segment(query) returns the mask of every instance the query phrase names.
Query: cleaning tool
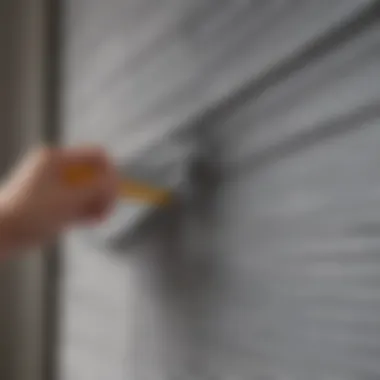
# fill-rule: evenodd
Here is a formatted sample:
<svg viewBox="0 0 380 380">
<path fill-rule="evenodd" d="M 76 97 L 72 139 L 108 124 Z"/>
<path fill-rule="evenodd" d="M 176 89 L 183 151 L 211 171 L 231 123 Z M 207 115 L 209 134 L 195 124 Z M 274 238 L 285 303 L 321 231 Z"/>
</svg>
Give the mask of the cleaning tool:
<svg viewBox="0 0 380 380">
<path fill-rule="evenodd" d="M 146 150 L 141 150 L 135 157 L 128 159 L 126 163 L 116 164 L 119 175 L 119 184 L 118 189 L 119 197 L 115 209 L 107 220 L 95 227 L 88 227 L 79 230 L 88 243 L 101 249 L 124 252 L 127 247 L 150 231 L 174 210 L 189 202 L 189 198 L 193 196 L 189 172 L 193 166 L 196 155 L 195 144 L 189 139 L 177 139 L 172 135 L 168 138 L 163 139 L 153 146 L 149 146 Z M 97 174 L 96 169 L 86 166 L 74 166 L 67 168 L 64 173 L 65 181 L 72 186 L 79 186 L 92 180 Z"/>
<path fill-rule="evenodd" d="M 123 178 L 121 175 L 118 187 L 119 196 L 128 200 L 128 198 L 153 205 L 164 205 L 170 203 L 174 195 L 169 190 L 158 188 L 149 184 L 129 178 Z M 95 167 L 88 165 L 77 165 L 66 168 L 64 174 L 64 178 L 67 184 L 75 186 L 80 186 L 85 184 L 94 179 L 98 175 L 97 170 Z"/>
</svg>

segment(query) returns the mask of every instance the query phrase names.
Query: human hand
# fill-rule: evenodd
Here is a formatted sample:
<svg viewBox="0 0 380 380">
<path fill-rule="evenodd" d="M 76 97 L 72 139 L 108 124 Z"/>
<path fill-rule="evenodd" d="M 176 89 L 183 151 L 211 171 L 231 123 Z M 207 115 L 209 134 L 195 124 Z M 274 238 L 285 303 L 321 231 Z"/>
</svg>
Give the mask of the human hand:
<svg viewBox="0 0 380 380">
<path fill-rule="evenodd" d="M 29 154 L 11 174 L 0 189 L 0 247 L 15 248 L 22 248 L 45 243 L 68 228 L 76 224 L 91 223 L 101 221 L 110 213 L 116 199 L 117 191 L 117 178 L 116 171 L 107 155 L 99 148 L 77 148 L 65 149 L 41 148 Z M 63 174 L 65 169 L 74 165 L 90 165 L 94 167 L 99 175 L 87 184 L 78 187 L 65 183 Z"/>
</svg>

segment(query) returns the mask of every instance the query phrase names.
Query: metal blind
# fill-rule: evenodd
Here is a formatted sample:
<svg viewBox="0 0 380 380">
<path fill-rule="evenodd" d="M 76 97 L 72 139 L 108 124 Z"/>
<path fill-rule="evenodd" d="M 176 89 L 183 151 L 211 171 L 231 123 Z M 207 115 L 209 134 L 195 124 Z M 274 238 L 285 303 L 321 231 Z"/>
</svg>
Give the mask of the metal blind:
<svg viewBox="0 0 380 380">
<path fill-rule="evenodd" d="M 249 1 L 113 0 L 107 1 L 67 0 L 65 17 L 64 78 L 63 98 L 64 132 L 67 142 L 102 142 L 119 160 L 145 158 L 145 151 L 166 136 L 194 135 L 209 153 L 207 160 L 217 180 L 207 197 L 198 199 L 190 207 L 170 216 L 122 256 L 89 247 L 75 235 L 68 237 L 63 292 L 64 314 L 62 318 L 61 379 L 175 379 L 340 380 L 375 379 L 379 377 L 379 239 L 380 193 L 377 164 L 379 136 L 380 64 L 379 1 Z"/>
</svg>

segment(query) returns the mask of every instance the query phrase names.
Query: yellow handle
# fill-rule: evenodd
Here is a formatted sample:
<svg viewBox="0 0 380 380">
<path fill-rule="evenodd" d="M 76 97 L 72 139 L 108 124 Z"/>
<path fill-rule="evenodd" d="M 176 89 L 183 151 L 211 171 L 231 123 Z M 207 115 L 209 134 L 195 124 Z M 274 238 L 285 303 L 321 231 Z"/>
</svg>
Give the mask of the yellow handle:
<svg viewBox="0 0 380 380">
<path fill-rule="evenodd" d="M 119 195 L 124 198 L 133 198 L 146 203 L 158 205 L 163 205 L 169 203 L 172 199 L 172 193 L 163 189 L 159 189 L 143 183 L 128 179 L 121 179 L 119 187 Z M 80 165 L 66 168 L 64 175 L 64 179 L 67 184 L 75 186 L 83 185 L 94 179 L 98 174 L 97 169 L 88 165 L 78 166 Z"/>
</svg>

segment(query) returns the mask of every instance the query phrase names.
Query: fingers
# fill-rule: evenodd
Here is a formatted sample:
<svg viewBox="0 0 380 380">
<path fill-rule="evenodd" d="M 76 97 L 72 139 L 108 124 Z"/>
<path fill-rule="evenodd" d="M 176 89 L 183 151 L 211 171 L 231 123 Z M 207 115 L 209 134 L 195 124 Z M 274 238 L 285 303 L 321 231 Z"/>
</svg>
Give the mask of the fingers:
<svg viewBox="0 0 380 380">
<path fill-rule="evenodd" d="M 71 187 L 70 194 L 71 201 L 76 207 L 74 218 L 81 220 L 95 221 L 100 220 L 107 216 L 112 209 L 117 197 L 118 187 L 118 174 L 115 167 L 105 152 L 100 148 L 87 147 L 89 148 L 78 148 L 63 150 L 60 155 L 61 165 L 65 166 L 69 165 L 89 165 L 96 168 L 96 176 L 90 181 L 77 187 Z"/>
<path fill-rule="evenodd" d="M 111 164 L 111 161 L 107 154 L 105 150 L 99 147 L 82 147 L 61 149 L 57 149 L 54 153 L 56 162 L 61 165 L 66 166 L 77 166 L 88 165 L 95 168 L 99 169 L 99 170 L 108 168 Z"/>
<path fill-rule="evenodd" d="M 80 215 L 79 214 L 77 219 L 81 221 L 89 222 L 93 222 L 95 223 L 103 221 L 111 212 L 115 202 L 111 202 L 109 196 L 103 196 L 96 199 L 86 205 L 83 209 Z"/>
<path fill-rule="evenodd" d="M 49 183 L 55 182 L 60 195 L 58 197 L 64 205 L 64 210 L 65 220 L 70 221 L 95 221 L 100 220 L 107 216 L 112 209 L 117 197 L 119 180 L 117 170 L 111 159 L 107 154 L 103 148 L 89 146 L 87 147 L 65 148 L 45 148 L 39 149 L 36 153 L 38 165 L 41 169 L 41 176 Z M 82 167 L 93 168 L 95 175 L 90 175 L 89 179 L 83 181 L 71 183 L 66 180 L 66 170 L 70 168 Z"/>
</svg>

